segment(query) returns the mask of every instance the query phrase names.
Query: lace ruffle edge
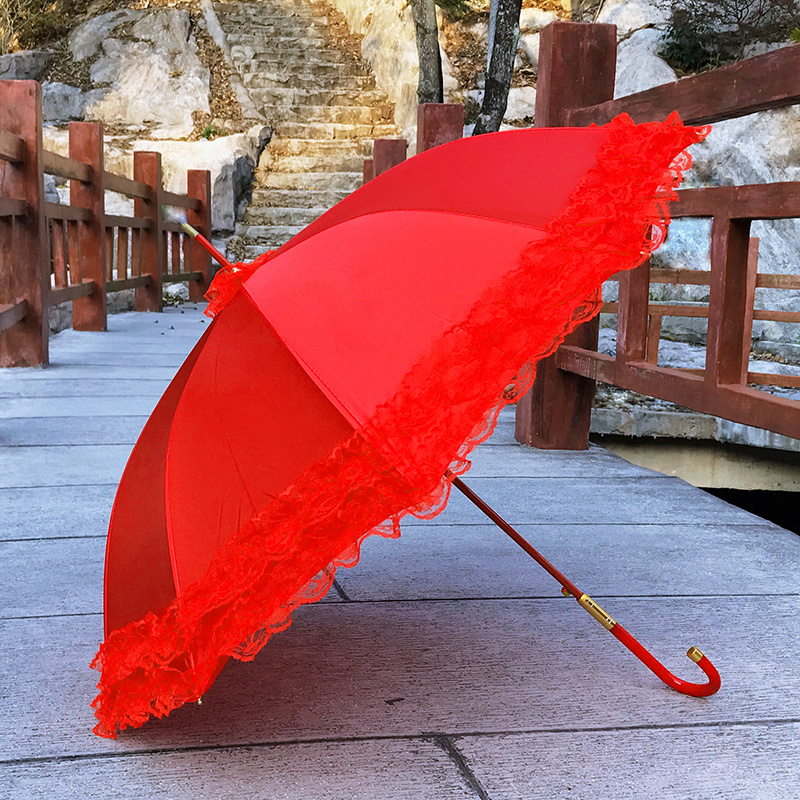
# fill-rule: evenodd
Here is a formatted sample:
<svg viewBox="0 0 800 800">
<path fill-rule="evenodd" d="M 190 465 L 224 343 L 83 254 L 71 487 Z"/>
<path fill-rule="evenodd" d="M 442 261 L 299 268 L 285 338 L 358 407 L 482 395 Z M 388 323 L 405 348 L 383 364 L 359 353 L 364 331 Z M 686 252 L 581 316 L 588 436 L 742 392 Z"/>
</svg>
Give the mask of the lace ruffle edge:
<svg viewBox="0 0 800 800">
<path fill-rule="evenodd" d="M 684 149 L 704 138 L 708 129 L 686 128 L 675 114 L 663 123 L 634 124 L 625 116 L 612 121 L 596 163 L 574 192 L 567 208 L 548 225 L 547 236 L 524 249 L 518 268 L 480 298 L 462 325 L 452 328 L 406 378 L 396 396 L 378 410 L 370 423 L 336 448 L 231 538 L 212 562 L 204 578 L 191 586 L 165 610 L 111 633 L 91 665 L 102 673 L 93 707 L 99 720 L 94 733 L 114 738 L 118 729 L 142 725 L 150 716 L 162 717 L 185 703 L 197 700 L 208 688 L 227 656 L 250 661 L 274 633 L 288 628 L 295 607 L 319 600 L 330 588 L 337 568 L 356 565 L 362 542 L 371 535 L 398 537 L 400 520 L 409 513 L 428 520 L 446 507 L 452 476 L 463 474 L 470 466 L 468 455 L 493 432 L 499 412 L 526 392 L 534 379 L 533 363 L 553 353 L 566 334 L 599 312 L 601 284 L 618 270 L 638 267 L 663 240 L 669 221 L 667 205 L 691 159 Z M 275 587 L 299 587 L 288 602 L 275 596 Z"/>
</svg>

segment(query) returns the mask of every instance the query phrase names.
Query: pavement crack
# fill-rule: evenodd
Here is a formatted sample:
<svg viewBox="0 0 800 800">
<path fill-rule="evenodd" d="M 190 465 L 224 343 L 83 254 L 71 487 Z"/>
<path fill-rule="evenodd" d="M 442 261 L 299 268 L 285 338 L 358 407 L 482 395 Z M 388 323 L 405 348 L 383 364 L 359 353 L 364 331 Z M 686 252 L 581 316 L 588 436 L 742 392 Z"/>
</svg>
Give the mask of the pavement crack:
<svg viewBox="0 0 800 800">
<path fill-rule="evenodd" d="M 431 740 L 440 747 L 448 756 L 455 765 L 470 788 L 480 800 L 490 800 L 489 796 L 477 777 L 469 765 L 465 757 L 455 745 L 451 737 L 446 735 L 436 735 Z"/>
</svg>

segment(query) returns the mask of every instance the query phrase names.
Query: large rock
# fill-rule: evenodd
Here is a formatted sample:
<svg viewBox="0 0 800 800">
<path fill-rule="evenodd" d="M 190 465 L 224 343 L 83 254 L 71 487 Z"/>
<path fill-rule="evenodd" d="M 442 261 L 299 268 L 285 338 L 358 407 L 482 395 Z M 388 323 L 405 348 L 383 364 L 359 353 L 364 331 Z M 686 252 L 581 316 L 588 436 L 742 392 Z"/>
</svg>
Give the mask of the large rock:
<svg viewBox="0 0 800 800">
<path fill-rule="evenodd" d="M 659 55 L 662 32 L 657 29 L 643 29 L 637 31 L 619 43 L 617 50 L 617 64 L 615 86 L 615 98 L 638 92 L 661 84 L 673 82 L 677 79 L 676 73 Z"/>
<path fill-rule="evenodd" d="M 604 0 L 597 22 L 617 25 L 617 36 L 622 36 L 645 26 L 655 24 L 660 25 L 667 22 L 669 15 L 669 6 L 661 0 Z"/>
<path fill-rule="evenodd" d="M 194 127 L 193 112 L 209 113 L 210 74 L 198 58 L 196 44 L 190 34 L 190 17 L 187 11 L 171 8 L 148 12 L 127 9 L 98 16 L 78 26 L 68 38 L 74 60 L 92 59 L 90 77 L 103 90 L 83 97 L 65 90 L 60 105 L 65 107 L 53 119 L 75 118 L 72 112 L 82 104 L 85 117 L 115 125 L 148 127 L 155 138 L 183 138 L 190 134 Z"/>
<path fill-rule="evenodd" d="M 68 37 L 68 44 L 72 56 L 75 61 L 81 61 L 92 58 L 97 55 L 103 44 L 110 36 L 112 32 L 120 26 L 140 20 L 146 12 L 139 10 L 123 9 L 94 17 L 79 25 L 71 31 Z"/>
<path fill-rule="evenodd" d="M 247 133 L 194 142 L 164 141 L 135 141 L 132 149 L 162 152 L 164 182 L 168 190 L 179 193 L 186 193 L 186 170 L 191 169 L 208 169 L 211 174 L 212 196 L 212 228 L 218 232 L 232 231 L 251 192 L 252 177 L 262 151 L 271 136 L 271 128 L 256 126 Z"/>
<path fill-rule="evenodd" d="M 27 50 L 16 53 L 3 55 L 0 56 L 0 80 L 40 80 L 44 74 L 51 56 L 47 51 Z"/>
<path fill-rule="evenodd" d="M 508 100 L 504 120 L 509 122 L 526 120 L 532 122 L 534 116 L 536 95 L 536 91 L 535 87 L 529 86 L 524 87 L 512 87 L 509 91 Z"/>
</svg>

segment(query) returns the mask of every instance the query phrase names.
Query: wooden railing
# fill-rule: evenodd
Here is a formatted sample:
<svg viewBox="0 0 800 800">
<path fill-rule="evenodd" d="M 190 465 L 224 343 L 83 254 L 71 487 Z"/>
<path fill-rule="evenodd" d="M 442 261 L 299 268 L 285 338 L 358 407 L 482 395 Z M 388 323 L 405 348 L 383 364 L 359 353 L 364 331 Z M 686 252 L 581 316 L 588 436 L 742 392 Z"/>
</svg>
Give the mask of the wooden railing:
<svg viewBox="0 0 800 800">
<path fill-rule="evenodd" d="M 517 406 L 516 436 L 521 442 L 541 448 L 586 449 L 595 382 L 599 380 L 720 417 L 800 439 L 800 403 L 753 388 L 753 384 L 800 387 L 798 377 L 749 372 L 753 319 L 800 322 L 800 313 L 755 308 L 755 288 L 800 289 L 800 276 L 758 273 L 758 244 L 749 235 L 752 221 L 800 218 L 800 183 L 785 183 L 681 190 L 671 216 L 711 218 L 710 270 L 654 270 L 648 262 L 633 271 L 619 274 L 619 301 L 605 304 L 604 311 L 617 314 L 617 341 L 615 357 L 598 352 L 598 318 L 576 329 L 553 356 L 538 364 L 535 387 Z M 614 26 L 557 22 L 542 31 L 536 113 L 536 126 L 577 126 L 607 122 L 620 113 L 627 112 L 638 122 L 663 119 L 676 109 L 688 124 L 708 123 L 800 102 L 800 46 L 793 46 L 690 78 L 613 101 L 617 34 Z M 658 347 L 663 316 L 689 316 L 708 318 L 705 369 L 683 369 L 658 366 Z M 419 107 L 417 152 L 462 136 L 463 113 L 458 106 L 428 104 Z M 708 305 L 684 305 L 649 302 L 650 286 L 655 283 L 708 285 L 710 298 Z M 366 181 L 405 159 L 405 141 L 376 140 L 373 159 L 364 163 Z"/>
<path fill-rule="evenodd" d="M 766 376 L 748 371 L 754 318 L 800 321 L 799 314 L 754 309 L 756 287 L 795 289 L 800 286 L 796 276 L 759 274 L 756 245 L 750 239 L 751 221 L 800 218 L 800 183 L 774 183 L 770 184 L 681 190 L 671 216 L 711 218 L 710 271 L 651 271 L 649 262 L 636 270 L 619 275 L 619 302 L 605 309 L 617 312 L 617 344 L 615 357 L 597 352 L 598 320 L 576 329 L 553 357 L 539 365 L 535 389 L 517 405 L 517 439 L 527 444 L 545 448 L 581 449 L 587 447 L 591 406 L 597 380 L 741 423 L 800 438 L 800 403 L 758 390 L 747 384 L 797 385 L 796 379 Z M 536 113 L 536 126 L 577 126 L 606 123 L 620 113 L 628 113 L 638 122 L 661 120 L 676 109 L 686 123 L 703 124 L 800 103 L 800 46 L 793 46 L 623 98 L 613 99 L 616 47 L 615 26 L 557 22 L 542 31 Z M 662 316 L 691 314 L 708 318 L 705 369 L 687 370 L 657 366 L 657 343 Z M 661 282 L 708 284 L 710 301 L 705 308 L 649 303 L 650 284 Z"/>
<path fill-rule="evenodd" d="M 102 126 L 95 123 L 71 123 L 69 127 L 69 158 L 44 150 L 42 144 L 41 87 L 33 81 L 0 81 L 0 366 L 31 366 L 48 362 L 48 307 L 71 300 L 74 329 L 106 331 L 106 294 L 134 288 L 136 311 L 159 311 L 162 307 L 162 284 L 188 280 L 190 299 L 201 300 L 209 285 L 211 265 L 209 257 L 199 248 L 192 247 L 178 224 L 165 220 L 165 206 L 183 209 L 189 223 L 210 238 L 210 180 L 208 171 L 188 170 L 186 196 L 164 191 L 160 153 L 134 152 L 134 179 L 105 171 Z M 45 202 L 42 176 L 47 174 L 70 181 L 70 205 Z M 108 190 L 134 200 L 134 217 L 106 214 L 105 195 Z"/>
</svg>

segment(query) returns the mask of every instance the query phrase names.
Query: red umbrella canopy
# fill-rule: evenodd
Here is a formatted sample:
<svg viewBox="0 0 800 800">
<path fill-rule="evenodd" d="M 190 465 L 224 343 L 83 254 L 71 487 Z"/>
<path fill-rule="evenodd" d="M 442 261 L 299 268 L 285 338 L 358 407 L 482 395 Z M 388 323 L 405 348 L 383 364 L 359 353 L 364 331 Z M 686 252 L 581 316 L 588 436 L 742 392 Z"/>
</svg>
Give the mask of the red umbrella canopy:
<svg viewBox="0 0 800 800">
<path fill-rule="evenodd" d="M 498 410 L 528 388 L 534 372 L 528 366 L 553 351 L 565 334 L 599 310 L 599 287 L 612 273 L 637 266 L 661 241 L 667 224 L 666 204 L 689 161 L 683 150 L 706 135 L 672 117 L 665 122 L 635 125 L 626 117 L 593 129 L 526 129 L 461 140 L 422 154 L 378 177 L 321 217 L 256 269 L 223 274 L 214 288 L 216 319 L 175 377 L 137 442 L 118 490 L 108 537 L 105 604 L 106 638 L 93 665 L 102 672 L 95 706 L 98 733 L 109 737 L 202 696 L 229 657 L 251 660 L 272 634 L 289 626 L 292 609 L 325 595 L 337 567 L 356 563 L 361 541 L 370 534 L 397 536 L 402 515 L 433 516 L 446 501 L 450 477 L 468 469 L 468 452 L 490 433 Z"/>
</svg>

